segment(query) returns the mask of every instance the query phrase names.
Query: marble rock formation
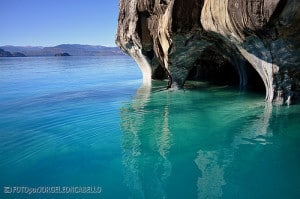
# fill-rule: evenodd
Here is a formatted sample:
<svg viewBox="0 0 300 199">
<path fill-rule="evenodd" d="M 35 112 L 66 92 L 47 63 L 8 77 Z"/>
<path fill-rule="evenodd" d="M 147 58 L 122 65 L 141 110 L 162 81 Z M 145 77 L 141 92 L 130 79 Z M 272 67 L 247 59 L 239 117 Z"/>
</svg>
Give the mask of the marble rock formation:
<svg viewBox="0 0 300 199">
<path fill-rule="evenodd" d="M 133 57 L 138 64 L 143 74 L 144 83 L 151 83 L 151 79 L 169 78 L 168 88 L 182 88 L 187 79 L 200 79 L 221 81 L 231 83 L 238 83 L 242 88 L 265 87 L 266 101 L 282 104 L 289 104 L 299 98 L 300 84 L 300 36 L 299 32 L 300 12 L 300 0 L 295 0 L 170 0 L 119 0 L 119 16 L 116 43 L 123 51 Z"/>
</svg>

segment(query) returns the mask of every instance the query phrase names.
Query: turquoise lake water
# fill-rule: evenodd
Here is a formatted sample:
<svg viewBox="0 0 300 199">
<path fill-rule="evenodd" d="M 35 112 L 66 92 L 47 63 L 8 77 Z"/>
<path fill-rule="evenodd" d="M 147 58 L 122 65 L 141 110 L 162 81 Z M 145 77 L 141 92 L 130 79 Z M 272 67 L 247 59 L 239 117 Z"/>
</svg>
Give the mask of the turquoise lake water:
<svg viewBox="0 0 300 199">
<path fill-rule="evenodd" d="M 0 58 L 0 199 L 18 198 L 52 199 L 149 198 L 191 199 L 196 198 L 281 198 L 300 198 L 300 105 L 284 106 L 273 106 L 264 102 L 264 95 L 247 92 L 224 86 L 207 86 L 204 82 L 180 91 L 170 91 L 165 89 L 166 83 L 155 81 L 151 88 L 142 85 L 140 72 L 135 62 L 126 56 L 80 57 L 50 57 Z M 83 191 L 87 186 L 96 189 L 95 193 L 74 193 L 80 186 Z M 40 191 L 29 194 L 28 189 L 35 189 Z M 50 193 L 53 187 L 60 191 Z"/>
</svg>

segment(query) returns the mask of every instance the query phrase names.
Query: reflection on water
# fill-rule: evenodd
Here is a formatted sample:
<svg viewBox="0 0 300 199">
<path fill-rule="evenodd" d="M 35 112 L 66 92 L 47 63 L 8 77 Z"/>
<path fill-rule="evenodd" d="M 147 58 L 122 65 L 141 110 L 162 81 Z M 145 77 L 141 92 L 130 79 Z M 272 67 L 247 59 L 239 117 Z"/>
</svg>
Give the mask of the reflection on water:
<svg viewBox="0 0 300 199">
<path fill-rule="evenodd" d="M 202 174 L 202 175 L 198 180 L 198 198 L 219 198 L 223 196 L 222 188 L 226 183 L 224 176 L 224 170 L 232 164 L 234 160 L 234 149 L 238 149 L 239 145 L 247 144 L 251 144 L 253 142 L 257 142 L 260 144 L 264 144 L 268 143 L 267 138 L 273 135 L 267 131 L 272 111 L 272 106 L 269 104 L 265 104 L 264 113 L 263 111 L 262 115 L 252 121 L 244 127 L 242 127 L 240 133 L 235 135 L 232 142 L 232 148 L 226 148 L 221 152 L 217 151 L 202 151 L 201 148 L 198 152 L 198 157 L 194 160 Z"/>
<path fill-rule="evenodd" d="M 222 196 L 223 194 L 222 190 L 222 186 L 226 184 L 225 180 L 224 179 L 224 168 L 220 165 L 218 160 L 220 155 L 218 152 L 214 151 L 204 151 L 200 150 L 199 149 L 197 159 L 196 157 L 195 162 L 197 165 L 202 174 L 198 179 L 197 185 L 198 189 L 198 198 L 218 198 Z"/>
<path fill-rule="evenodd" d="M 265 107 L 263 113 L 260 115 L 250 123 L 249 122 L 249 126 L 245 126 L 244 128 L 239 135 L 234 138 L 233 145 L 235 147 L 242 144 L 253 143 L 268 144 L 272 144 L 266 139 L 272 137 L 272 130 L 268 131 L 269 124 L 272 113 L 272 105 L 267 103 L 266 102 Z"/>
<path fill-rule="evenodd" d="M 130 104 L 125 105 L 120 111 L 121 119 L 121 128 L 123 132 L 122 145 L 122 159 L 124 170 L 124 182 L 130 191 L 132 198 L 248 198 L 269 196 L 273 198 L 278 198 L 285 196 L 286 192 L 299 186 L 299 182 L 289 188 L 283 184 L 294 183 L 294 178 L 287 182 L 267 185 L 275 179 L 279 181 L 288 178 L 290 174 L 282 170 L 290 168 L 289 163 L 282 162 L 282 156 L 273 154 L 278 152 L 278 143 L 274 143 L 274 135 L 280 134 L 285 123 L 289 122 L 285 111 L 286 107 L 274 111 L 272 105 L 263 103 L 262 97 L 247 93 L 241 93 L 222 88 L 208 88 L 203 91 L 196 90 L 176 91 L 158 90 L 154 88 L 142 87 L 138 90 L 137 94 Z M 277 172 L 283 172 L 277 176 L 267 176 Z M 294 128 L 290 128 L 291 133 L 298 131 Z M 297 191 L 293 191 L 292 196 L 299 194 Z M 295 159 L 295 163 L 300 166 L 299 161 Z M 274 192 L 274 187 L 281 189 Z M 278 162 L 282 166 L 279 170 Z M 277 163 L 276 165 L 272 167 L 272 163 Z M 299 150 L 293 151 L 299 154 Z M 279 123 L 281 128 L 277 128 Z"/>
<path fill-rule="evenodd" d="M 151 130 L 146 128 L 147 119 L 145 107 L 149 99 L 151 90 L 148 86 L 142 87 L 138 91 L 133 103 L 129 107 L 123 108 L 121 113 L 122 121 L 122 128 L 124 131 L 124 137 L 122 146 L 123 152 L 123 161 L 125 172 L 124 180 L 127 186 L 131 188 L 132 194 L 137 198 L 146 198 L 147 193 L 152 195 L 156 198 L 162 198 L 165 196 L 164 185 L 171 172 L 171 163 L 167 158 L 170 147 L 170 135 L 168 117 L 168 108 L 166 105 L 161 111 L 157 112 L 160 116 L 156 115 L 153 118 L 154 121 L 151 127 Z M 145 130 L 151 131 L 151 135 L 144 135 L 140 133 Z M 149 145 L 150 151 L 143 150 L 144 145 Z M 145 140 L 151 142 L 146 144 L 143 137 L 150 136 Z M 134 113 L 130 119 L 128 116 Z M 142 173 L 145 169 L 148 173 Z M 147 182 L 143 180 L 147 178 Z M 144 162 L 140 161 L 144 159 Z"/>
</svg>

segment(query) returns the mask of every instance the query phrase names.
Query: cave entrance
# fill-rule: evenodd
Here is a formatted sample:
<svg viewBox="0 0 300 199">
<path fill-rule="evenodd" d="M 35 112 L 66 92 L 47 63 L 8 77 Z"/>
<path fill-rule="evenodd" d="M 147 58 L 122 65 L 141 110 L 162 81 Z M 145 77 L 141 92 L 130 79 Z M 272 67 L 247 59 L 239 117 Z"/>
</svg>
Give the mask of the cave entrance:
<svg viewBox="0 0 300 199">
<path fill-rule="evenodd" d="M 152 79 L 161 80 L 167 79 L 167 74 L 165 69 L 160 65 L 158 65 L 154 70 L 152 75 Z"/>
<path fill-rule="evenodd" d="M 230 63 L 230 61 L 214 51 L 208 50 L 202 54 L 201 58 L 198 60 L 196 62 L 190 71 L 187 80 L 202 81 L 209 82 L 213 84 L 219 85 L 223 85 L 238 86 L 240 82 L 239 74 L 236 68 L 233 64 Z"/>
<path fill-rule="evenodd" d="M 265 94 L 266 92 L 265 84 L 264 83 L 262 79 L 259 74 L 249 62 L 246 62 L 245 69 L 246 67 L 247 80 L 247 84 L 246 86 L 247 90 L 252 91 L 258 93 Z"/>
<path fill-rule="evenodd" d="M 227 85 L 259 93 L 265 93 L 265 87 L 264 83 L 256 70 L 252 66 L 249 62 L 245 60 L 233 61 L 229 59 L 224 57 L 220 54 L 211 50 L 207 50 L 204 55 L 203 54 L 199 60 L 198 59 L 190 71 L 187 80 L 199 81 L 203 81 L 211 83 L 217 85 Z M 237 60 L 238 58 L 234 59 Z"/>
</svg>

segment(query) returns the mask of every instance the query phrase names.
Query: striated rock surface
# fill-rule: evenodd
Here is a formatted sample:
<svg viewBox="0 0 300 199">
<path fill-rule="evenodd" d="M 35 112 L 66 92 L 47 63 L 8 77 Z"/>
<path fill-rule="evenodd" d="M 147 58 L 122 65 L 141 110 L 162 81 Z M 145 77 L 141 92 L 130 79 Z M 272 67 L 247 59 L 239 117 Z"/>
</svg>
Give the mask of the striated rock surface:
<svg viewBox="0 0 300 199">
<path fill-rule="evenodd" d="M 300 1 L 295 0 L 171 0 L 120 0 L 119 7 L 119 23 L 117 32 L 116 43 L 122 50 L 134 58 L 143 73 L 143 79 L 145 83 L 151 83 L 151 79 L 169 78 L 168 88 L 182 88 L 187 79 L 203 79 L 226 83 L 239 84 L 241 88 L 252 88 L 261 89 L 263 86 L 266 93 L 266 101 L 282 104 L 289 104 L 299 98 L 300 84 L 300 36 L 299 32 L 300 12 Z"/>
</svg>

